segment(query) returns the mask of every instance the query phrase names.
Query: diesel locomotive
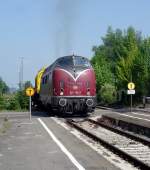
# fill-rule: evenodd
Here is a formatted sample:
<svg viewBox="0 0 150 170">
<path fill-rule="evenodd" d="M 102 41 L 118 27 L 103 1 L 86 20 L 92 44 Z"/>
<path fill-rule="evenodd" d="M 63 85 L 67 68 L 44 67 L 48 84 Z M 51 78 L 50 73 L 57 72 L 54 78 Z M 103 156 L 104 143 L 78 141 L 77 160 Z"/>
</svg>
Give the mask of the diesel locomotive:
<svg viewBox="0 0 150 170">
<path fill-rule="evenodd" d="M 43 105 L 50 109 L 59 113 L 74 113 L 79 112 L 82 114 L 89 112 L 91 112 L 95 109 L 96 103 L 96 83 L 95 74 L 93 69 L 88 59 L 84 57 L 80 56 L 70 55 L 72 56 L 66 56 L 59 58 L 52 64 L 46 68 L 42 68 L 37 74 L 37 75 L 35 79 L 35 94 L 33 98 L 34 103 L 38 105 Z"/>
</svg>

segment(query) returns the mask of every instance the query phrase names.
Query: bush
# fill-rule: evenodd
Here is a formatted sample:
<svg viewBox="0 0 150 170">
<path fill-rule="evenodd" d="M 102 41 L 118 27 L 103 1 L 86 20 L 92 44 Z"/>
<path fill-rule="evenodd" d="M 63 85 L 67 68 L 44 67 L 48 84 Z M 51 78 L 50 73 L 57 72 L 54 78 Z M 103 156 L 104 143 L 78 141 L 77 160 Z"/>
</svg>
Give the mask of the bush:
<svg viewBox="0 0 150 170">
<path fill-rule="evenodd" d="M 9 110 L 19 110 L 20 108 L 20 106 L 18 100 L 17 101 L 16 96 L 14 96 L 9 100 L 9 104 L 7 108 Z"/>
<path fill-rule="evenodd" d="M 19 104 L 21 109 L 28 109 L 29 107 L 29 98 L 27 95 L 26 97 L 25 90 L 21 91 L 18 91 L 16 94 L 16 100 L 17 100 Z"/>
<path fill-rule="evenodd" d="M 4 98 L 0 93 L 0 110 L 4 110 L 6 106 L 5 107 L 5 102 Z"/>
<path fill-rule="evenodd" d="M 116 87 L 110 84 L 106 84 L 108 83 L 104 84 L 98 92 L 98 96 L 97 97 L 98 101 L 99 101 L 104 104 L 111 104 L 115 102 L 116 102 L 117 98 L 117 93 L 115 88 Z"/>
<path fill-rule="evenodd" d="M 8 89 L 5 84 L 0 77 L 0 110 L 27 110 L 29 107 L 29 97 L 27 97 L 25 93 L 25 89 L 30 86 L 32 86 L 30 82 L 31 81 L 27 81 L 24 86 L 25 88 L 22 90 L 16 91 L 16 92 L 12 94 L 8 93 L 5 93 L 9 90 Z"/>
<path fill-rule="evenodd" d="M 0 110 L 27 110 L 29 107 L 29 96 L 28 98 L 25 94 L 25 91 L 18 91 L 14 94 L 12 95 L 8 94 L 10 95 L 0 95 Z"/>
</svg>

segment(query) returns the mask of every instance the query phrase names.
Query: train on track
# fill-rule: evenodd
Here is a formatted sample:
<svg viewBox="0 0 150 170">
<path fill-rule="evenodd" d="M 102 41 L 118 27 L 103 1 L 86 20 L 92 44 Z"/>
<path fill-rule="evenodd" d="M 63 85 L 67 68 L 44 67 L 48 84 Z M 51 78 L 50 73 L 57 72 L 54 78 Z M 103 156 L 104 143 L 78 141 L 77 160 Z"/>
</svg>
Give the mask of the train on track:
<svg viewBox="0 0 150 170">
<path fill-rule="evenodd" d="M 53 111 L 56 111 L 61 114 L 64 113 L 77 113 L 86 114 L 87 112 L 91 112 L 95 109 L 96 103 L 96 83 L 95 74 L 93 69 L 88 59 L 84 57 L 80 56 L 70 55 L 72 56 L 66 56 L 59 58 L 52 64 L 46 68 L 42 68 L 37 74 L 35 80 L 35 93 L 33 97 L 33 101 L 34 105 L 39 106 L 43 105 L 44 106 Z"/>
</svg>

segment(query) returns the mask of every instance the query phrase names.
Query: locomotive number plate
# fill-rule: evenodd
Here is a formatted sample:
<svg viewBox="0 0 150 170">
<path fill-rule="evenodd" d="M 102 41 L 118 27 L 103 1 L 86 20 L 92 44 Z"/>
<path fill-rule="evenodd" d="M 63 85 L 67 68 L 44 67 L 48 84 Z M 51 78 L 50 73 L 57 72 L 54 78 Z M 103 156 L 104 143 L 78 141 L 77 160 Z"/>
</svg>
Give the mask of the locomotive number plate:
<svg viewBox="0 0 150 170">
<path fill-rule="evenodd" d="M 77 85 L 73 85 L 73 89 L 76 90 L 78 89 L 78 86 Z"/>
</svg>

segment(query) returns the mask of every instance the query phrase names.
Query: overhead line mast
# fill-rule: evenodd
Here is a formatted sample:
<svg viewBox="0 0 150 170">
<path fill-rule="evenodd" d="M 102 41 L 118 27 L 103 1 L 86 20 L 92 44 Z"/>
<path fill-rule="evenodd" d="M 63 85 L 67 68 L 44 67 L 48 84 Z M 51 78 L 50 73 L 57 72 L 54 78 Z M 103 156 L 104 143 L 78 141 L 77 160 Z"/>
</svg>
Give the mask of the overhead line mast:
<svg viewBox="0 0 150 170">
<path fill-rule="evenodd" d="M 20 57 L 21 61 L 19 69 L 19 89 L 22 90 L 23 88 L 23 71 L 24 67 L 23 66 L 23 62 L 24 58 L 22 57 Z"/>
</svg>

